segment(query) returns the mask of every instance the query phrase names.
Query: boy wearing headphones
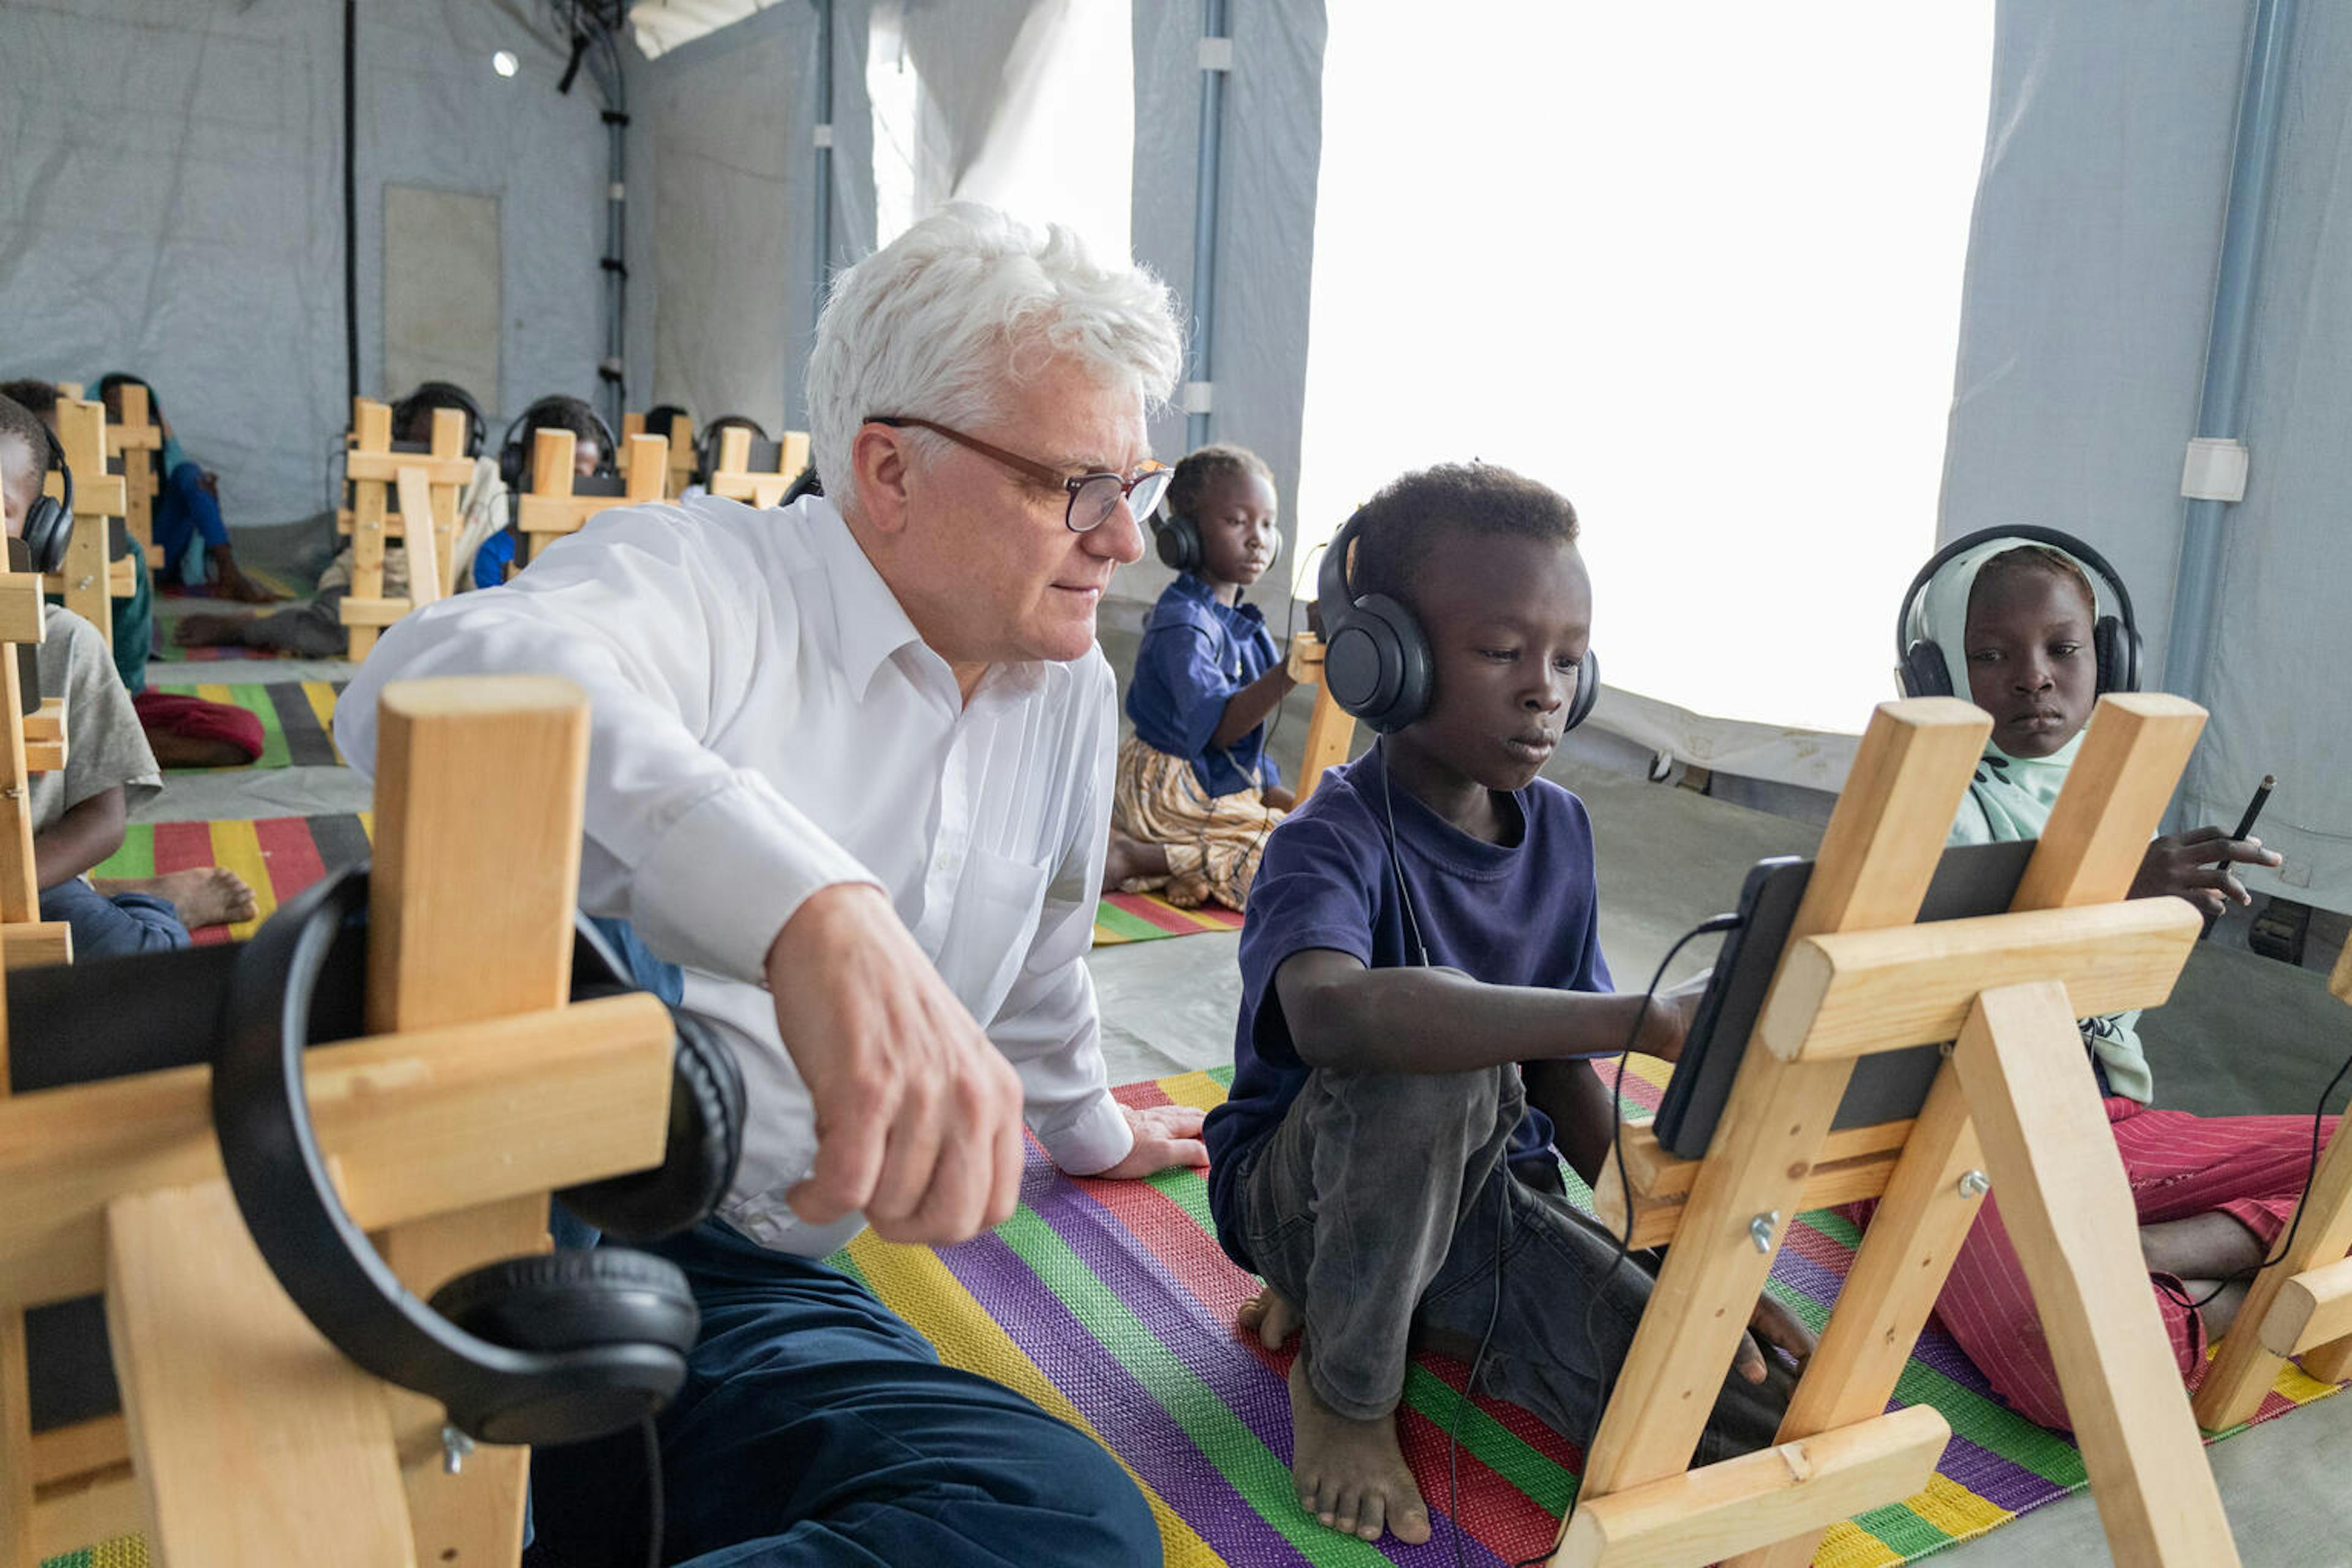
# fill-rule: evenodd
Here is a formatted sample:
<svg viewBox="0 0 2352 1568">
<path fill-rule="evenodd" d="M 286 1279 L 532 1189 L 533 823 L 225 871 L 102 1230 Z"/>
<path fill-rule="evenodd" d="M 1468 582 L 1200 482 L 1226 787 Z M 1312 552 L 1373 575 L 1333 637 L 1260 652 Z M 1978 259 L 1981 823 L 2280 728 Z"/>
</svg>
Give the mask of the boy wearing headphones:
<svg viewBox="0 0 2352 1568">
<path fill-rule="evenodd" d="M 349 629 L 341 623 L 340 606 L 350 592 L 354 558 L 352 545 L 341 548 L 320 575 L 314 596 L 306 603 L 266 616 L 193 615 L 181 618 L 175 636 L 182 646 L 240 646 L 302 658 L 340 659 L 349 653 Z M 429 443 L 436 411 L 451 407 L 467 416 L 467 455 L 474 459 L 474 471 L 459 495 L 459 522 L 452 552 L 459 563 L 467 563 L 483 542 L 506 526 L 508 492 L 498 462 L 481 453 L 484 427 L 478 406 L 463 389 L 446 382 L 425 382 L 393 407 L 394 437 L 404 443 Z M 404 545 L 387 543 L 383 561 L 383 597 L 396 599 L 408 596 L 407 554 Z M 473 574 L 461 568 L 455 574 L 460 589 L 473 584 Z"/>
<path fill-rule="evenodd" d="M 1954 844 L 2020 841 L 2041 836 L 2101 692 L 2137 689 L 2138 638 L 2126 586 L 2094 549 L 2056 531 L 2014 526 L 1969 535 L 1937 553 L 1906 595 L 1899 634 L 1900 677 L 1906 695 L 1961 695 L 1993 716 L 1992 736 L 1949 836 Z M 2130 1014 L 2083 1020 L 2082 1029 L 2137 1202 L 2144 1261 L 2184 1379 L 2203 1362 L 2208 1340 L 2226 1331 L 2251 1278 L 2292 1215 L 2309 1168 L 2314 1128 L 2308 1116 L 2204 1117 L 2152 1107 L 2153 1079 Z M 2011 1406 L 2044 1426 L 2070 1426 L 2044 1334 L 1993 1193 L 1986 1198 L 1936 1307 L 1938 1319 Z M 2210 914 L 2251 899 L 2231 867 L 2282 864 L 2277 854 L 2210 825 L 2152 842 L 2129 896 L 2181 896 Z"/>
<path fill-rule="evenodd" d="M 1222 1246 L 1269 1288 L 1242 1316 L 1270 1349 L 1305 1329 L 1289 1376 L 1298 1497 L 1325 1525 L 1366 1539 L 1428 1540 L 1429 1515 L 1398 1445 L 1393 1415 L 1417 1344 L 1475 1363 L 1482 1390 L 1520 1404 L 1571 1440 L 1588 1439 L 1649 1296 L 1650 1276 L 1564 1195 L 1553 1137 L 1589 1180 L 1606 1148 L 1614 1110 L 1606 1085 L 1579 1059 L 1633 1049 L 1676 1056 L 1697 994 L 1654 1002 L 1614 994 L 1599 942 L 1592 827 L 1578 798 L 1538 774 L 1564 733 L 1591 708 L 1598 674 L 1590 648 L 1592 597 L 1571 505 L 1549 489 L 1498 467 L 1440 467 L 1396 480 L 1352 518 L 1327 554 L 1318 597 L 1332 695 L 1382 734 L 1373 752 L 1331 773 L 1269 838 L 1240 945 L 1243 994 L 1230 1098 L 1207 1118 L 1211 1202 Z M 1712 1459 L 1771 1443 L 1791 1384 L 1748 1341 L 1715 1408 L 1702 1458 Z M 1811 1339 L 1783 1310 L 1760 1308 L 1755 1326 L 1799 1356 Z"/>
<path fill-rule="evenodd" d="M 179 903 L 204 923 L 252 918 L 255 905 L 249 889 L 231 872 L 214 868 L 95 888 L 85 874 L 121 848 L 130 807 L 161 793 L 162 778 L 131 703 L 97 629 L 68 609 L 49 606 L 37 658 L 41 695 L 65 700 L 71 740 L 65 770 L 32 775 L 29 795 L 40 919 L 68 923 L 77 960 L 184 947 L 191 941 Z M 0 504 L 5 504 L 8 537 L 22 538 L 41 498 L 52 446 L 40 422 L 20 404 L 0 396 Z"/>
<path fill-rule="evenodd" d="M 611 431 L 585 400 L 558 394 L 534 401 L 509 430 L 501 445 L 498 466 L 509 499 L 506 522 L 485 537 L 472 554 L 471 581 L 476 589 L 500 585 L 515 570 L 518 538 L 511 525 L 511 497 L 524 492 L 535 434 L 541 429 L 569 430 L 574 437 L 574 475 L 582 479 L 613 471 L 616 455 Z"/>
<path fill-rule="evenodd" d="M 1148 616 L 1125 704 L 1135 731 L 1120 748 L 1104 890 L 1164 889 L 1169 902 L 1189 909 L 1211 899 L 1244 910 L 1267 835 L 1295 801 L 1265 748 L 1266 720 L 1295 684 L 1257 607 L 1242 602 L 1244 592 L 1271 567 L 1280 548 L 1271 471 L 1256 455 L 1241 447 L 1216 444 L 1181 458 L 1169 485 L 1166 516 L 1153 523 L 1159 558 L 1179 572 Z"/>
</svg>

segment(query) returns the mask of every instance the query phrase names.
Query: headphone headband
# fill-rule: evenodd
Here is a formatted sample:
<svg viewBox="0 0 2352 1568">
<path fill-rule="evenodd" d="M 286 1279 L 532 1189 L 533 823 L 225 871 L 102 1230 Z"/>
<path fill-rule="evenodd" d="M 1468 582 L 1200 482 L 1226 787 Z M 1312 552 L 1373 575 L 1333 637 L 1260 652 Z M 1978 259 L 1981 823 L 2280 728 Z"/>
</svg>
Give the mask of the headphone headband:
<svg viewBox="0 0 2352 1568">
<path fill-rule="evenodd" d="M 2100 691 L 2137 689 L 2141 642 L 2129 590 L 2121 576 L 2101 552 L 2080 538 L 2054 528 L 2020 523 L 1976 530 L 1940 547 L 1913 578 L 1899 605 L 1896 632 L 1897 672 L 1906 696 L 1950 694 L 1958 689 L 1931 629 L 1922 620 L 1920 638 L 1912 637 L 1912 618 L 1937 574 L 1955 560 L 1978 548 L 2005 540 L 2016 540 L 2021 546 L 2042 545 L 2064 552 L 2105 583 L 2117 614 L 2103 618 L 2098 612 L 2096 584 L 2093 592 L 2094 640 L 2099 658 Z M 1927 645 L 1943 674 L 1915 668 L 1915 642 Z"/>
</svg>

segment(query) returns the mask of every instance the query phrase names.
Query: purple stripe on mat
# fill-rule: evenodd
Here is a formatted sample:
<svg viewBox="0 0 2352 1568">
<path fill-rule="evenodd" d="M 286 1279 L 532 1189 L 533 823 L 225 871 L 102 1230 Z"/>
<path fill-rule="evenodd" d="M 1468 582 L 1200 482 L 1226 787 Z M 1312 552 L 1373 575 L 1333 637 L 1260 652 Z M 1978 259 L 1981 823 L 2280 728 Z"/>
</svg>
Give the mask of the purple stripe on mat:
<svg viewBox="0 0 2352 1568">
<path fill-rule="evenodd" d="M 1193 1294 L 1113 1215 L 1074 1184 L 1059 1181 L 1024 1192 L 1024 1199 L 1132 1314 L 1152 1331 L 1165 1349 L 1213 1391 L 1276 1458 L 1287 1464 L 1293 1451 L 1286 1384 L 1237 1339 L 1234 1327 L 1212 1317 Z M 1380 1549 L 1403 1568 L 1449 1568 L 1456 1560 L 1449 1532 L 1440 1530 L 1418 1548 L 1384 1536 Z M 1465 1531 L 1466 1560 L 1502 1568 L 1502 1560 Z M 1433 1500 L 1432 1516 L 1442 1516 L 1444 1510 Z"/>
<path fill-rule="evenodd" d="M 1263 1519 L 1154 1397 L 1029 1268 L 1009 1244 L 991 1233 L 939 1252 L 940 1258 L 975 1300 L 1134 1468 L 1139 1477 L 1230 1563 L 1276 1563 L 1296 1560 L 1297 1551 Z M 1083 1361 L 1082 1375 L 1070 1376 L 1072 1360 Z"/>
</svg>

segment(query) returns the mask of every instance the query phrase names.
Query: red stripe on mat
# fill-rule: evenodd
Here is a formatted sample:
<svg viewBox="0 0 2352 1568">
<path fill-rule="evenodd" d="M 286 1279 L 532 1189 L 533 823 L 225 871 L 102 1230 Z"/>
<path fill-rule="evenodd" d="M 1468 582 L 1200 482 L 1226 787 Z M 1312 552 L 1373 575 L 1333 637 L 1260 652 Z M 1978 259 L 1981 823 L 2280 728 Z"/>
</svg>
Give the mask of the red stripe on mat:
<svg viewBox="0 0 2352 1568">
<path fill-rule="evenodd" d="M 325 868 L 307 820 L 299 817 L 258 819 L 254 825 L 257 842 L 268 868 L 274 901 L 283 903 L 323 878 Z"/>
</svg>

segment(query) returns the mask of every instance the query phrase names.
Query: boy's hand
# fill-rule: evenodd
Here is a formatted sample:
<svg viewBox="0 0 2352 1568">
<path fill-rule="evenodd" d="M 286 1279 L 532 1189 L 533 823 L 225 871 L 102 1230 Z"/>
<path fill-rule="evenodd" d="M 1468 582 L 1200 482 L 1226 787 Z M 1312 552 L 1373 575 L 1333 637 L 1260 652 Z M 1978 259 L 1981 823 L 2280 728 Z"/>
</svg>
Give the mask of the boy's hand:
<svg viewBox="0 0 2352 1568">
<path fill-rule="evenodd" d="M 1693 978 L 1653 996 L 1644 1014 L 1635 1050 L 1671 1062 L 1678 1060 L 1712 971 L 1703 971 Z"/>
<path fill-rule="evenodd" d="M 881 890 L 853 882 L 824 888 L 803 902 L 773 942 L 765 966 L 782 1037 L 811 1095 L 819 1142 L 812 1173 L 785 1194 L 800 1218 L 821 1226 L 862 1209 L 887 1241 L 953 1243 L 1009 1218 L 1017 1198 L 1023 1154 L 1022 1089 L 1017 1076 L 918 946 Z"/>
<path fill-rule="evenodd" d="M 1092 1174 L 1102 1179 L 1139 1179 L 1176 1166 L 1202 1168 L 1209 1163 L 1205 1144 L 1199 1139 L 1204 1116 L 1198 1109 L 1170 1105 L 1137 1109 L 1124 1106 L 1120 1108 L 1134 1134 L 1134 1144 L 1126 1157 L 1112 1166 Z"/>
<path fill-rule="evenodd" d="M 1767 1361 L 1759 1343 L 1778 1349 L 1801 1368 L 1816 1347 L 1818 1340 L 1810 1328 L 1769 1293 L 1760 1296 L 1749 1322 L 1749 1331 L 1743 1334 L 1735 1355 L 1735 1368 L 1743 1380 L 1751 1384 L 1762 1384 L 1768 1373 Z"/>
<path fill-rule="evenodd" d="M 2230 868 L 2236 863 L 2276 868 L 2283 863 L 2283 856 L 2262 847 L 2259 838 L 2231 839 L 2223 828 L 2210 825 L 2181 834 L 2157 838 L 2150 846 L 2129 891 L 2129 898 L 2176 896 L 2189 900 L 2210 917 L 2221 914 L 2230 902 L 2251 904 L 2251 895 Z"/>
</svg>

